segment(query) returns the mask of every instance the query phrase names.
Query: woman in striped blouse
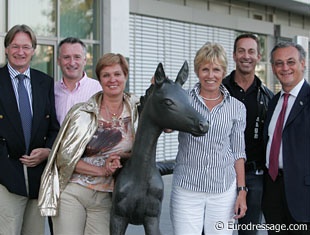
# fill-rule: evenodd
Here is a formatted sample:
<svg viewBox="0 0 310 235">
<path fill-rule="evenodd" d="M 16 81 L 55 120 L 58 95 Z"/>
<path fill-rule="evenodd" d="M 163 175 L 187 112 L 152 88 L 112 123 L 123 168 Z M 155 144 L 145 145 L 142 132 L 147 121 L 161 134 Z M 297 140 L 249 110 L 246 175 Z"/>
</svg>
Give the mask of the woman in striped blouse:
<svg viewBox="0 0 310 235">
<path fill-rule="evenodd" d="M 244 105 L 239 101 L 231 96 L 221 83 L 227 71 L 227 60 L 225 51 L 221 45 L 212 43 L 206 43 L 197 52 L 194 61 L 194 68 L 199 81 L 189 92 L 192 98 L 192 104 L 209 122 L 209 131 L 205 136 L 195 137 L 190 134 L 179 132 L 179 145 L 173 177 L 171 200 L 171 218 L 175 235 L 200 235 L 204 229 L 205 234 L 233 234 L 234 219 L 244 217 L 246 210 L 246 197 L 247 189 L 245 184 L 244 163 L 246 157 L 245 153 L 244 132 L 246 124 L 246 110 Z"/>
</svg>

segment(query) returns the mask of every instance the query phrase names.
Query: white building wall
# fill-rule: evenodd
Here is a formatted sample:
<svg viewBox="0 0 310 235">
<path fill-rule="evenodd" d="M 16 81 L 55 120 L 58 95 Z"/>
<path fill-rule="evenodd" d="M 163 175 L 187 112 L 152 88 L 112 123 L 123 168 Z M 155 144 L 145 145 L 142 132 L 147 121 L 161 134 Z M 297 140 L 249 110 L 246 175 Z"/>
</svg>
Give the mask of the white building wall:
<svg viewBox="0 0 310 235">
<path fill-rule="evenodd" d="M 278 38 L 292 38 L 296 35 L 309 36 L 309 23 L 305 24 L 307 17 L 300 16 L 297 14 L 289 14 L 284 11 L 253 3 L 249 4 L 245 1 L 227 0 L 185 0 L 130 0 L 130 44 L 130 91 L 131 91 L 141 96 L 149 85 L 150 78 L 152 77 L 158 63 L 163 62 L 166 72 L 170 79 L 174 79 L 184 60 L 188 60 L 190 68 L 190 73 L 189 80 L 185 85 L 186 88 L 192 87 L 197 80 L 196 76 L 193 72 L 193 61 L 194 55 L 198 48 L 208 41 L 221 43 L 225 48 L 229 62 L 228 73 L 234 68 L 234 63 L 232 59 L 232 52 L 234 39 L 237 31 L 245 32 L 243 31 L 251 32 L 266 36 L 266 46 L 265 50 L 269 52 Z M 157 151 L 157 160 L 168 160 L 173 159 L 176 155 L 178 143 L 177 138 L 177 132 L 170 134 L 162 134 L 158 142 Z M 267 78 L 266 83 L 269 87 L 273 87 L 274 83 L 274 79 L 269 62 L 269 54 L 266 57 L 267 62 L 266 67 L 266 72 Z"/>
<path fill-rule="evenodd" d="M 294 13 L 255 3 L 247 3 L 246 1 L 228 0 L 185 0 L 130 0 L 130 12 L 139 14 L 166 18 L 178 20 L 194 22 L 214 26 L 244 31 L 250 28 L 252 32 L 260 33 L 269 35 L 273 35 L 273 26 L 278 24 L 289 27 L 293 30 L 297 28 L 300 29 L 302 36 L 308 36 L 310 27 L 310 16 L 304 16 Z M 262 15 L 263 20 L 255 20 L 252 18 L 256 15 Z M 290 34 L 282 36 L 291 38 Z"/>
<path fill-rule="evenodd" d="M 103 49 L 104 53 L 111 52 L 120 53 L 129 59 L 129 0 L 103 0 L 103 32 L 102 36 L 103 40 Z"/>
</svg>

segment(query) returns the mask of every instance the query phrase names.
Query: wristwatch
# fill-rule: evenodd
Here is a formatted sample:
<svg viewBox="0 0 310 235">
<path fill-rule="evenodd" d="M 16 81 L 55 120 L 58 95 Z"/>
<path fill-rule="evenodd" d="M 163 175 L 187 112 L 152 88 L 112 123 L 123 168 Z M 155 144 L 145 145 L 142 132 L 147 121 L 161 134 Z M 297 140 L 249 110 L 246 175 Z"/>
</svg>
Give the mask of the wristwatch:
<svg viewBox="0 0 310 235">
<path fill-rule="evenodd" d="M 239 186 L 241 187 L 237 187 L 237 193 L 239 194 L 240 191 L 244 191 L 248 192 L 248 188 L 245 186 Z"/>
</svg>

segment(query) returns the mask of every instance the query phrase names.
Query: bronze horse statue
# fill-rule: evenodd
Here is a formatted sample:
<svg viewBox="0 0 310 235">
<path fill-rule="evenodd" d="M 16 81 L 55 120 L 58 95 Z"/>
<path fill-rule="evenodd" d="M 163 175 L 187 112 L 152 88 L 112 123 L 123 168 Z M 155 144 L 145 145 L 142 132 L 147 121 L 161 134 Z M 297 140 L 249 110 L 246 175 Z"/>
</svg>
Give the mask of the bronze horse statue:
<svg viewBox="0 0 310 235">
<path fill-rule="evenodd" d="M 164 129 L 172 129 L 190 133 L 196 136 L 202 136 L 208 131 L 208 122 L 190 105 L 190 97 L 182 87 L 188 77 L 188 63 L 185 61 L 174 82 L 166 77 L 163 66 L 160 62 L 157 68 L 154 77 L 154 84 L 147 90 L 146 95 L 141 98 L 141 103 L 143 106 L 140 117 L 135 139 L 132 150 L 131 156 L 121 170 L 116 179 L 115 185 L 112 198 L 112 206 L 110 224 L 110 235 L 124 235 L 126 231 L 128 224 L 143 225 L 146 235 L 161 235 L 159 226 L 164 185 L 159 171 L 156 166 L 156 147 L 158 138 Z"/>
</svg>

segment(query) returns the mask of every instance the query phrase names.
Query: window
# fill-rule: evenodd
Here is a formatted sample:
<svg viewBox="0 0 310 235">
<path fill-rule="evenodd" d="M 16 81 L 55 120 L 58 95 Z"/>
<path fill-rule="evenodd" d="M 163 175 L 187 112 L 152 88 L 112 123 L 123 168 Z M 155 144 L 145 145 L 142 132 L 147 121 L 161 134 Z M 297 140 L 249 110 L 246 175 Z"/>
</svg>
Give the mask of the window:
<svg viewBox="0 0 310 235">
<path fill-rule="evenodd" d="M 48 74 L 53 77 L 54 77 L 54 47 L 50 45 L 38 45 L 35 52 L 35 55 L 32 60 L 31 65 L 32 67 L 37 69 Z"/>
<path fill-rule="evenodd" d="M 85 0 L 61 0 L 60 3 L 60 13 L 59 11 L 60 19 L 60 37 L 64 38 L 69 36 L 74 37 L 78 37 L 82 39 L 92 39 L 99 40 L 99 34 L 97 28 L 96 29 L 97 23 L 99 14 L 95 10 L 99 8 L 95 3 L 99 1 Z"/>
<path fill-rule="evenodd" d="M 79 38 L 84 41 L 88 48 L 86 70 L 88 77 L 94 77 L 94 68 L 100 54 L 100 16 L 99 12 L 102 7 L 102 0 L 27 0 L 27 1 L 13 0 L 9 1 L 0 1 L 0 51 L 4 52 L 3 43 L 6 32 L 12 27 L 17 24 L 25 24 L 31 27 L 37 36 L 38 46 L 32 61 L 32 67 L 47 73 L 56 80 L 60 79 L 61 75 L 60 70 L 57 65 L 57 44 L 64 38 L 70 36 Z M 0 59 L 0 65 L 6 64 L 6 56 L 1 52 Z"/>
<path fill-rule="evenodd" d="M 31 27 L 38 37 L 43 36 L 49 37 L 50 36 L 56 36 L 56 8 L 56 0 L 29 0 L 25 1 L 15 0 L 9 0 L 8 3 L 8 18 L 7 20 L 9 28 L 17 24 L 25 24 Z"/>
</svg>

